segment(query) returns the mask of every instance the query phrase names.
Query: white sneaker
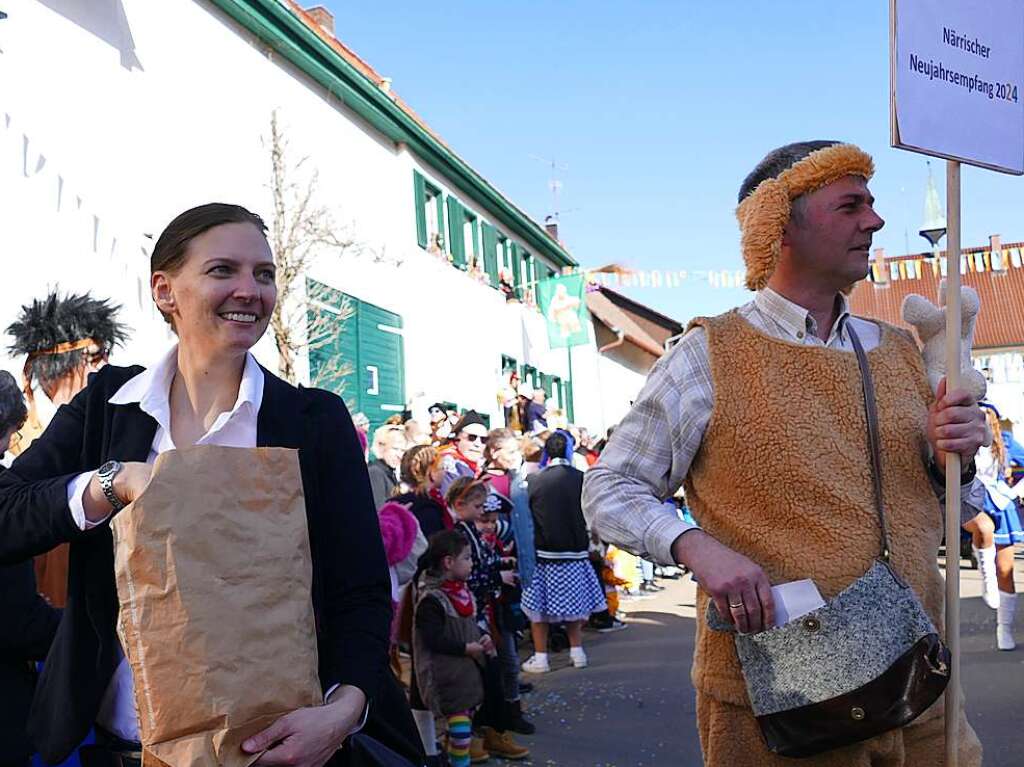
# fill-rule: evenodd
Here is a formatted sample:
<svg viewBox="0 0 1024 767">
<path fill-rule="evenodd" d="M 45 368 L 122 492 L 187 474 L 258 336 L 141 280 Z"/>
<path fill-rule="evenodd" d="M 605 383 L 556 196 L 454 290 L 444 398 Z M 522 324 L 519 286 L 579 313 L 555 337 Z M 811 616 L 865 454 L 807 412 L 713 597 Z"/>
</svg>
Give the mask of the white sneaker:
<svg viewBox="0 0 1024 767">
<path fill-rule="evenodd" d="M 529 659 L 522 664 L 521 668 L 523 672 L 537 674 L 550 672 L 550 665 L 547 659 L 540 660 L 536 655 L 532 655 Z"/>
<path fill-rule="evenodd" d="M 586 668 L 588 665 L 588 659 L 585 653 L 581 649 L 579 653 L 571 653 L 570 658 L 571 656 L 572 665 L 576 668 Z"/>
</svg>

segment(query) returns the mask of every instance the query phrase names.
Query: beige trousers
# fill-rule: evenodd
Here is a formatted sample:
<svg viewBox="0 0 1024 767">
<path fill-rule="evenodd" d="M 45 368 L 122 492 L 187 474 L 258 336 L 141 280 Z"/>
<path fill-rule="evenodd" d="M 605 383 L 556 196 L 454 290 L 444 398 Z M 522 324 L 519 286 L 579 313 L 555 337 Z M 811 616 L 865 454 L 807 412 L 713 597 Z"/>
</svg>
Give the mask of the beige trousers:
<svg viewBox="0 0 1024 767">
<path fill-rule="evenodd" d="M 697 697 L 697 724 L 706 767 L 942 767 L 945 761 L 944 718 L 940 710 L 937 716 L 927 713 L 902 729 L 892 731 L 866 741 L 809 758 L 793 759 L 778 756 L 767 750 L 751 709 L 724 703 L 698 690 Z M 982 746 L 961 709 L 959 716 L 959 767 L 979 767 L 982 763 Z M 944 704 L 941 698 L 934 706 L 940 707 Z"/>
</svg>

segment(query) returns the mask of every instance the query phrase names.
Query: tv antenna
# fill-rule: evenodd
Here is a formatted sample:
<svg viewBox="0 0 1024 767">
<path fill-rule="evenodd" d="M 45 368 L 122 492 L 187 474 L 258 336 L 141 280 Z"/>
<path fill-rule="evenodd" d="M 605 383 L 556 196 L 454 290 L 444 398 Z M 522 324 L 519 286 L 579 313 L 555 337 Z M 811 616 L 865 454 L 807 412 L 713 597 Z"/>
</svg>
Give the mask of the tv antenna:
<svg viewBox="0 0 1024 767">
<path fill-rule="evenodd" d="M 548 159 L 535 155 L 530 155 L 531 159 L 541 162 L 550 167 L 550 177 L 548 182 L 548 186 L 552 196 L 552 203 L 551 216 L 557 223 L 560 214 L 559 203 L 559 196 L 563 183 L 558 177 L 559 171 L 566 172 L 569 168 L 568 164 L 560 163 L 554 159 Z"/>
</svg>

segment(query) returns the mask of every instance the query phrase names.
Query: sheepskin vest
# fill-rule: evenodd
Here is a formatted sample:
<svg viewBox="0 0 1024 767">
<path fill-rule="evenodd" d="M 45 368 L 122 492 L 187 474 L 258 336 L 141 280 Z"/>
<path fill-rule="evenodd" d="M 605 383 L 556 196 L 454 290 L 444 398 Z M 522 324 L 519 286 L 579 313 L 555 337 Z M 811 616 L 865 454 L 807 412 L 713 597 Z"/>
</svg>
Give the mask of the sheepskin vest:
<svg viewBox="0 0 1024 767">
<path fill-rule="evenodd" d="M 469 656 L 450 656 L 431 652 L 416 627 L 414 620 L 412 634 L 414 665 L 418 689 L 423 700 L 434 714 L 447 716 L 474 708 L 482 703 L 484 695 L 482 664 Z M 442 638 L 462 644 L 480 641 L 481 633 L 474 617 L 476 610 L 469 616 L 460 616 L 440 587 L 440 579 L 425 575 L 416 599 L 416 607 L 425 599 L 435 599 L 443 606 L 446 616 Z"/>
<path fill-rule="evenodd" d="M 824 598 L 831 598 L 864 573 L 880 553 L 880 529 L 875 508 L 861 379 L 856 354 L 842 350 L 796 344 L 761 333 L 734 311 L 714 318 L 693 321 L 706 330 L 715 404 L 704 437 L 686 480 L 686 498 L 695 518 L 708 534 L 763 567 L 772 585 L 807 578 L 813 579 Z M 916 344 L 902 329 L 882 324 L 879 346 L 867 353 L 876 391 L 883 472 L 883 493 L 893 566 L 911 584 L 937 628 L 943 625 L 943 586 L 936 560 L 942 534 L 942 513 L 926 472 L 926 411 L 933 398 Z M 692 676 L 695 688 L 725 702 L 750 706 L 731 634 L 712 631 L 706 626 L 707 593 L 697 592 L 697 639 Z"/>
</svg>

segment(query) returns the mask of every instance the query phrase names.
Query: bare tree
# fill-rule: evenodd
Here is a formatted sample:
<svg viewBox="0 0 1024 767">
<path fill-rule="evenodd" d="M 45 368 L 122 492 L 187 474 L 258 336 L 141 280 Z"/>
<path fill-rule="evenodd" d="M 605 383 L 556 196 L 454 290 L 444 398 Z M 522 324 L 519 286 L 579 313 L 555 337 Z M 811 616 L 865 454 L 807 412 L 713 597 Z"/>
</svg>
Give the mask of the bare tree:
<svg viewBox="0 0 1024 767">
<path fill-rule="evenodd" d="M 304 169 L 308 156 L 291 165 L 287 156 L 288 141 L 281 132 L 276 110 L 271 114 L 269 144 L 272 172 L 270 185 L 273 201 L 273 216 L 270 226 L 270 244 L 275 255 L 278 299 L 270 322 L 278 354 L 279 373 L 292 384 L 297 383 L 296 361 L 304 351 L 310 357 L 310 385 L 329 388 L 341 394 L 345 379 L 352 371 L 351 365 L 329 349 L 341 332 L 343 325 L 355 312 L 346 296 L 339 302 L 306 287 L 304 283 L 310 268 L 317 259 L 329 255 L 336 257 L 361 254 L 362 249 L 352 235 L 352 226 L 338 226 L 330 209 L 315 202 L 319 171 Z"/>
</svg>

